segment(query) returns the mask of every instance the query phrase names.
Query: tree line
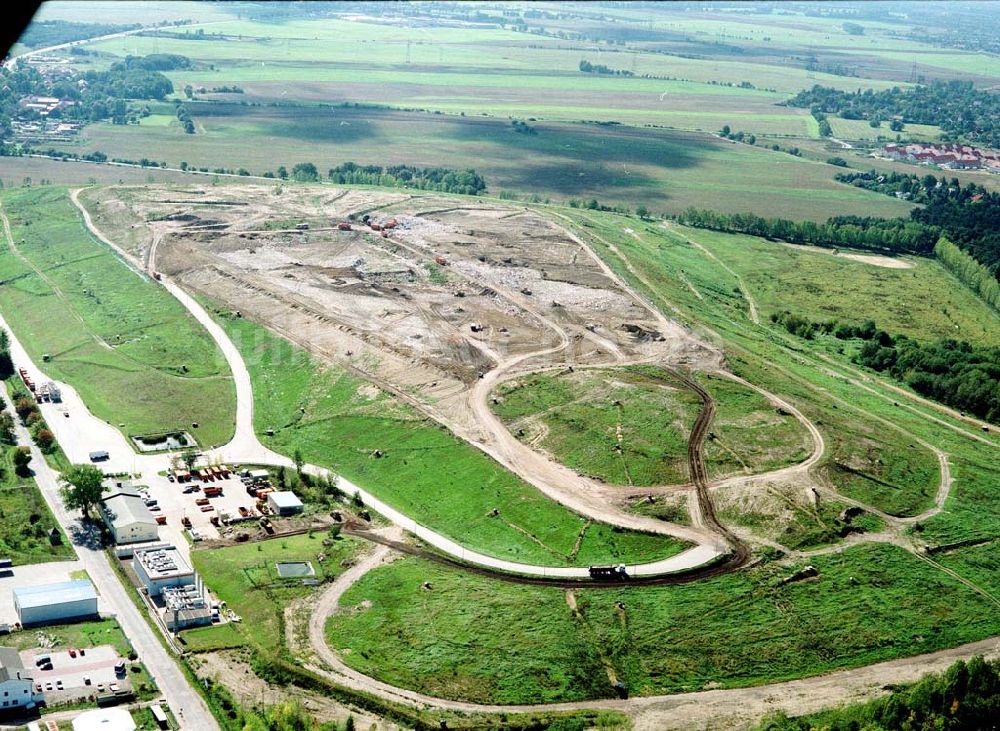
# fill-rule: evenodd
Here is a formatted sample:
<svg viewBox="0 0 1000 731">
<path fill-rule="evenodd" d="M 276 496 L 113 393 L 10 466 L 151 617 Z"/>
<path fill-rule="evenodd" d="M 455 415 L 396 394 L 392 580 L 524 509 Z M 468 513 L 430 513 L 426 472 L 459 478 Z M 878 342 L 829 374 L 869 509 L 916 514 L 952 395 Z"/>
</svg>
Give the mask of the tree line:
<svg viewBox="0 0 1000 731">
<path fill-rule="evenodd" d="M 911 687 L 894 690 L 891 694 L 864 703 L 852 705 L 802 718 L 792 719 L 780 713 L 765 720 L 755 731 L 978 731 L 996 727 L 996 719 L 1000 717 L 1000 661 L 985 661 L 980 655 L 967 661 L 958 660 L 943 673 L 930 674 Z"/>
<path fill-rule="evenodd" d="M 825 224 L 808 221 L 797 222 L 778 218 L 766 218 L 749 213 L 737 213 L 733 214 L 690 208 L 675 217 L 678 222 L 696 227 L 725 232 L 738 233 L 801 244 L 809 244 L 827 248 L 843 247 L 877 251 L 882 253 L 932 255 L 940 232 L 934 227 L 900 218 L 891 219 L 851 216 L 832 217 Z"/>
<path fill-rule="evenodd" d="M 924 204 L 910 212 L 911 221 L 942 231 L 950 241 L 988 269 L 995 278 L 1000 276 L 1000 195 L 972 182 L 963 185 L 957 178 L 948 179 L 928 174 L 921 177 L 913 174 L 885 173 L 870 171 L 839 174 L 835 179 L 856 186 Z"/>
<path fill-rule="evenodd" d="M 362 165 L 352 162 L 347 162 L 343 164 L 329 169 L 327 176 L 330 181 L 339 184 L 354 184 L 375 185 L 389 187 L 404 187 L 470 195 L 479 195 L 485 192 L 487 188 L 486 180 L 473 169 L 457 170 L 443 167 L 423 168 L 406 165 L 381 166 L 375 165 Z"/>
<path fill-rule="evenodd" d="M 877 327 L 874 321 L 869 320 L 861 324 L 841 323 L 834 321 L 817 322 L 788 311 L 771 314 L 771 322 L 781 325 L 791 334 L 809 340 L 825 334 L 844 340 L 858 339 L 864 341 L 855 359 L 856 363 L 879 372 L 886 372 L 894 379 L 907 385 L 915 391 L 938 402 L 993 422 L 1000 422 L 1000 348 L 974 345 L 952 339 L 944 339 L 929 343 L 911 339 L 904 335 L 893 335 Z"/>
<path fill-rule="evenodd" d="M 864 119 L 875 122 L 897 118 L 903 122 L 940 126 L 950 140 L 961 138 L 988 146 L 1000 146 L 1000 95 L 977 89 L 971 81 L 952 80 L 935 82 L 906 89 L 895 87 L 880 91 L 872 89 L 850 92 L 818 85 L 800 92 L 787 103 L 791 106 L 812 109 L 814 114 L 837 114 L 845 119 Z"/>
</svg>

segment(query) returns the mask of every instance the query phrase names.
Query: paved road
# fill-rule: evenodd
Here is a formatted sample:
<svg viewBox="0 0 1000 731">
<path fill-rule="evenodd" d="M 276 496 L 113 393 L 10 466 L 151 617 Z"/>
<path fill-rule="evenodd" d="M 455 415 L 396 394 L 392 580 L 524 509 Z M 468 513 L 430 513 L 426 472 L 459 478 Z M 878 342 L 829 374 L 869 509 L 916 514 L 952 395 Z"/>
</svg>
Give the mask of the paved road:
<svg viewBox="0 0 1000 731">
<path fill-rule="evenodd" d="M 220 728 L 199 694 L 189 685 L 188 681 L 130 598 L 101 547 L 99 541 L 86 541 L 86 533 L 77 514 L 68 512 L 62 502 L 57 474 L 51 469 L 39 450 L 31 441 L 28 431 L 18 423 L 16 429 L 19 444 L 31 446 L 32 456 L 31 467 L 43 496 L 58 521 L 71 537 L 77 555 L 93 581 L 103 600 L 115 609 L 115 615 L 140 657 L 150 670 L 170 707 L 178 714 L 183 708 L 185 728 L 210 731 Z M 0 317 L 0 325 L 10 333 L 11 356 L 18 368 L 31 361 L 4 318 Z M 12 413 L 13 408 L 4 388 L 0 390 Z M 91 417 L 98 425 L 107 426 L 102 422 Z"/>
</svg>

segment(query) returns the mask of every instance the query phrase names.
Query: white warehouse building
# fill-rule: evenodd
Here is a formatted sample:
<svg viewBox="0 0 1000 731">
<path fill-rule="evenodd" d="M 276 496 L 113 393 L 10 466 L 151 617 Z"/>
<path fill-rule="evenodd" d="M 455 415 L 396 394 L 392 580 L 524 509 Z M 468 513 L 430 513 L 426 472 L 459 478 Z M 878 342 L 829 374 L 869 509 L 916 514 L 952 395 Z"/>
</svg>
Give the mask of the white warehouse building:
<svg viewBox="0 0 1000 731">
<path fill-rule="evenodd" d="M 101 512 L 105 522 L 117 544 L 122 544 L 153 541 L 158 540 L 158 526 L 151 512 L 138 493 L 122 491 L 105 498 L 101 504 Z"/>
<path fill-rule="evenodd" d="M 270 510 L 274 515 L 281 516 L 291 515 L 302 512 L 304 508 L 302 501 L 291 491 L 277 491 L 267 494 L 267 501 Z"/>
<path fill-rule="evenodd" d="M 13 591 L 14 605 L 22 625 L 50 624 L 85 618 L 98 616 L 97 594 L 93 585 L 89 580 L 84 579 L 59 583 L 17 588 Z"/>
</svg>

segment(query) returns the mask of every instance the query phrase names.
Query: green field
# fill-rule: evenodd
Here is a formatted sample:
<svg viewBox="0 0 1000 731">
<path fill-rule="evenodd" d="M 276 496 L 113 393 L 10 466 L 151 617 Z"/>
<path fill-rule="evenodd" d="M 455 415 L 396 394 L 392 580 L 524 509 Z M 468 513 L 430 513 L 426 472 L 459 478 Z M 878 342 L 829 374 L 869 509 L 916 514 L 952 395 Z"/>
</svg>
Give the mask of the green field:
<svg viewBox="0 0 1000 731">
<path fill-rule="evenodd" d="M 255 423 L 259 434 L 273 428 L 274 437 L 264 437 L 265 444 L 279 452 L 292 455 L 298 448 L 306 461 L 330 468 L 419 522 L 450 537 L 469 548 L 511 560 L 552 565 L 588 565 L 611 562 L 637 563 L 678 553 L 686 544 L 663 536 L 621 531 L 586 519 L 562 507 L 476 449 L 450 434 L 447 430 L 382 391 L 373 392 L 369 383 L 334 367 L 326 367 L 298 347 L 241 318 L 221 317 L 221 322 L 243 354 L 253 382 L 255 402 Z"/>
<path fill-rule="evenodd" d="M 247 107 L 231 104 L 189 105 L 200 133 L 188 136 L 174 126 L 118 126 L 98 123 L 85 129 L 83 143 L 62 146 L 72 152 L 102 151 L 110 156 L 134 160 L 148 155 L 176 167 L 182 161 L 208 169 L 245 167 L 255 175 L 311 160 L 322 173 L 349 160 L 360 164 L 434 166 L 444 164 L 456 168 L 472 168 L 485 177 L 492 195 L 507 190 L 561 200 L 598 198 L 602 202 L 635 206 L 642 204 L 656 212 L 680 212 L 691 206 L 817 220 L 845 213 L 890 216 L 906 215 L 911 204 L 835 182 L 836 167 L 753 146 L 733 144 L 710 136 L 661 129 L 613 128 L 590 124 L 533 123 L 538 134 L 517 134 L 507 119 L 479 118 L 360 108 Z M 720 117 L 707 128 L 716 129 L 733 121 Z"/>
<path fill-rule="evenodd" d="M 76 556 L 64 532 L 60 527 L 61 543 L 53 546 L 48 536 L 50 530 L 58 525 L 33 479 L 23 479 L 16 475 L 12 460 L 13 449 L 0 445 L 0 553 L 3 557 L 12 559 L 16 566 L 50 561 L 73 560 Z"/>
<path fill-rule="evenodd" d="M 720 261 L 742 277 L 756 301 L 764 324 L 770 312 L 788 310 L 819 320 L 849 312 L 859 321 L 874 317 L 882 327 L 926 337 L 941 320 L 941 335 L 953 330 L 954 321 L 968 328 L 963 335 L 975 340 L 969 330 L 976 330 L 983 342 L 993 342 L 1000 333 L 989 310 L 932 260 L 915 260 L 913 269 L 887 269 L 825 253 L 754 239 L 691 229 L 682 230 L 718 258 L 712 259 L 672 231 L 653 225 L 643 225 L 636 236 L 622 233 L 623 219 L 609 214 L 574 213 L 570 218 L 581 223 L 583 233 L 621 274 L 652 293 L 655 301 L 711 339 L 725 338 L 730 368 L 739 375 L 789 400 L 818 426 L 827 444 L 824 458 L 815 469 L 817 477 L 850 497 L 897 515 L 914 515 L 930 507 L 940 481 L 935 454 L 915 442 L 914 434 L 935 445 L 951 433 L 922 421 L 907 420 L 908 413 L 893 405 L 899 396 L 888 394 L 883 401 L 848 385 L 842 377 L 831 377 L 826 360 L 810 364 L 803 356 L 819 352 L 835 360 L 844 358 L 843 342 L 826 337 L 810 342 L 795 338 L 776 325 L 750 326 L 747 304 L 734 277 L 719 265 Z M 641 282 L 607 249 L 605 242 L 612 242 L 644 276 Z M 835 267 L 833 275 L 823 276 L 824 266 Z"/>
<path fill-rule="evenodd" d="M 4 240 L 0 249 L 0 308 L 34 361 L 42 364 L 42 354 L 52 355 L 46 372 L 76 388 L 93 413 L 133 435 L 187 428 L 205 447 L 226 442 L 234 430 L 235 392 L 224 359 L 208 335 L 166 290 L 128 267 L 112 251 L 89 235 L 64 188 L 45 187 L 5 191 L 0 199 L 11 224 L 20 258 Z"/>
<path fill-rule="evenodd" d="M 219 649 L 248 643 L 269 651 L 282 650 L 284 641 L 284 608 L 293 602 L 317 592 L 317 587 L 304 587 L 299 579 L 279 579 L 274 564 L 279 561 L 310 561 L 316 573 L 315 578 L 322 582 L 332 579 L 341 569 L 341 561 L 355 557 L 366 544 L 358 539 L 338 538 L 328 545 L 323 544 L 327 534 L 319 532 L 253 543 L 247 543 L 220 549 L 192 550 L 193 567 L 202 575 L 213 592 L 242 618 L 239 623 L 189 630 L 184 633 L 185 647 L 195 652 Z M 325 560 L 319 561 L 319 554 L 325 555 Z"/>
<path fill-rule="evenodd" d="M 502 584 L 447 570 L 412 558 L 372 571 L 344 594 L 343 609 L 328 622 L 328 640 L 350 666 L 384 681 L 445 697 L 507 703 L 550 701 L 613 696 L 608 669 L 636 696 L 773 682 L 935 650 L 996 634 L 1000 629 L 992 603 L 950 577 L 893 546 L 870 546 L 809 560 L 820 572 L 815 580 L 780 584 L 798 567 L 774 564 L 685 586 L 575 592 L 579 616 L 571 614 L 564 591 Z M 432 590 L 420 588 L 428 580 Z"/>
<path fill-rule="evenodd" d="M 815 321 L 835 320 L 858 323 L 871 318 L 885 331 L 921 339 L 955 338 L 975 343 L 994 345 L 1000 344 L 1000 317 L 933 259 L 915 257 L 902 259 L 911 268 L 890 268 L 847 258 L 848 250 L 836 255 L 831 251 L 765 241 L 758 238 L 677 227 L 671 229 L 697 241 L 742 277 L 752 292 L 763 319 L 773 313 L 789 311 Z"/>
<path fill-rule="evenodd" d="M 835 138 L 850 140 L 874 140 L 879 137 L 883 137 L 888 140 L 895 140 L 898 135 L 907 140 L 934 141 L 939 138 L 941 131 L 938 126 L 911 123 L 906 124 L 902 132 L 895 132 L 890 129 L 888 122 L 882 121 L 879 127 L 872 128 L 867 120 L 850 120 L 832 116 L 828 118 Z"/>
<path fill-rule="evenodd" d="M 612 484 L 642 486 L 687 483 L 687 442 L 691 427 L 702 406 L 699 398 L 664 371 L 649 367 L 631 367 L 622 369 L 562 371 L 536 374 L 503 384 L 493 393 L 499 402 L 492 407 L 518 438 L 546 451 L 575 470 Z M 808 455 L 807 437 L 792 415 L 782 416 L 757 393 L 723 378 L 706 378 L 706 384 L 719 404 L 712 435 L 705 449 L 710 475 L 716 478 L 732 474 L 762 472 L 802 460 Z"/>
</svg>

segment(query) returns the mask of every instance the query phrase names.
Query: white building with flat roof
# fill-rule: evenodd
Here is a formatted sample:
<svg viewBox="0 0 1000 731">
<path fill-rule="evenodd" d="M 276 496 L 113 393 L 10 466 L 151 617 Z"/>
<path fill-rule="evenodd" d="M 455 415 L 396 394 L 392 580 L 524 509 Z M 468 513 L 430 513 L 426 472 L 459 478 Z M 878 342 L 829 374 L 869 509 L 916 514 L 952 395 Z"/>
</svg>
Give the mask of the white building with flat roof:
<svg viewBox="0 0 1000 731">
<path fill-rule="evenodd" d="M 128 710 L 121 708 L 102 708 L 83 712 L 72 721 L 73 731 L 133 731 L 137 728 L 136 724 Z"/>
<path fill-rule="evenodd" d="M 14 605 L 22 625 L 50 624 L 90 617 L 98 617 L 97 593 L 92 583 L 85 579 L 57 583 L 15 588 L 13 592 Z"/>
<path fill-rule="evenodd" d="M 268 507 L 274 515 L 283 516 L 301 513 L 305 506 L 293 491 L 277 491 L 268 494 L 267 499 Z"/>
<path fill-rule="evenodd" d="M 171 545 L 145 549 L 137 548 L 133 555 L 132 565 L 137 575 L 146 587 L 151 597 L 159 597 L 163 589 L 169 587 L 180 587 L 196 583 L 196 574 L 176 548 Z"/>
</svg>

